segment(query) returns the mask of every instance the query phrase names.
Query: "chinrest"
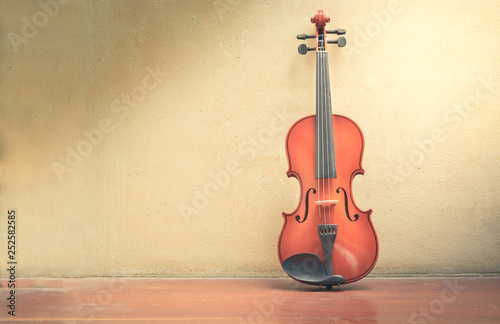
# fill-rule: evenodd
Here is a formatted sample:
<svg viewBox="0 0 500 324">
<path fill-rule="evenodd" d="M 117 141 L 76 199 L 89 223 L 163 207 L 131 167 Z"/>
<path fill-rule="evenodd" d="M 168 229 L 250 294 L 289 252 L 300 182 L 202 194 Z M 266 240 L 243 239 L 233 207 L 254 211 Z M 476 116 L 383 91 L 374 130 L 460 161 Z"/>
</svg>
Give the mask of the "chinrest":
<svg viewBox="0 0 500 324">
<path fill-rule="evenodd" d="M 327 275 L 324 264 L 320 257 L 318 255 L 311 253 L 301 253 L 291 256 L 282 262 L 282 266 L 284 270 L 288 275 L 297 280 L 305 283 L 328 286 L 344 284 L 346 281 L 344 277 L 340 275 Z"/>
</svg>

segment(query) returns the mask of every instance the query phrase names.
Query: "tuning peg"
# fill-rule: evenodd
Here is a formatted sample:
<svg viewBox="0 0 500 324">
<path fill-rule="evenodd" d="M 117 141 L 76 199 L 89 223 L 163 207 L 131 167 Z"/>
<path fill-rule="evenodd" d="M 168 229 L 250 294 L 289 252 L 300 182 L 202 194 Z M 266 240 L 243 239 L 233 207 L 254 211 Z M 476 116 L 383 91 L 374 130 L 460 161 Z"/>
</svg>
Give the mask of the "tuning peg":
<svg viewBox="0 0 500 324">
<path fill-rule="evenodd" d="M 339 29 L 335 30 L 331 30 L 329 32 L 327 29 L 326 33 L 331 34 L 343 35 L 347 33 L 346 32 L 344 29 Z"/>
<path fill-rule="evenodd" d="M 308 51 L 312 51 L 317 49 L 314 47 L 307 47 L 307 45 L 306 44 L 302 44 L 298 46 L 298 52 L 302 55 L 308 54 L 307 53 Z"/>
<path fill-rule="evenodd" d="M 304 40 L 310 38 L 315 38 L 315 35 L 311 35 L 301 34 L 299 35 L 297 35 L 297 39 L 301 39 Z"/>
<path fill-rule="evenodd" d="M 326 43 L 332 44 L 336 44 L 340 47 L 342 47 L 346 46 L 346 41 L 345 37 L 342 36 L 340 37 L 336 40 L 329 41 Z"/>
</svg>

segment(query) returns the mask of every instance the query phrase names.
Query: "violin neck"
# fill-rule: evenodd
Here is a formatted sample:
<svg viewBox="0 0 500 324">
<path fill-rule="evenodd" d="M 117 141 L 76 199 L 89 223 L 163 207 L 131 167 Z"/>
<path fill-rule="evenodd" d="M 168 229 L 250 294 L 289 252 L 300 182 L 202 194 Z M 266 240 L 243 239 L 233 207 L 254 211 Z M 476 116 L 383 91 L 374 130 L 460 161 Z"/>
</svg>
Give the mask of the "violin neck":
<svg viewBox="0 0 500 324">
<path fill-rule="evenodd" d="M 329 178 L 337 178 L 335 162 L 335 155 L 333 131 L 331 96 L 328 60 L 328 52 L 318 50 L 316 53 L 316 179 Z"/>
</svg>

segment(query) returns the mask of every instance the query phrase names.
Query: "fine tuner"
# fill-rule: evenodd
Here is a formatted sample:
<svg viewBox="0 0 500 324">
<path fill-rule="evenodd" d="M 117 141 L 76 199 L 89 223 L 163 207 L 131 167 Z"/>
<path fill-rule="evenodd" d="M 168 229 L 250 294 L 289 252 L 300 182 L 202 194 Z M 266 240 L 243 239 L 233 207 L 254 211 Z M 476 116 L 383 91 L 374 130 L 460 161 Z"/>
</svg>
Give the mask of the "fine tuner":
<svg viewBox="0 0 500 324">
<path fill-rule="evenodd" d="M 309 47 L 305 44 L 301 44 L 298 48 L 298 52 L 302 55 L 306 55 L 308 51 L 321 50 L 325 50 L 327 46 L 324 46 L 324 40 L 322 39 L 318 39 L 318 46 L 320 47 L 321 43 L 323 48 Z M 329 40 L 328 39 L 327 44 L 336 44 L 340 47 L 342 47 L 346 46 L 346 41 L 345 37 L 341 36 L 336 40 Z M 339 29 L 335 30 L 325 30 L 326 34 L 330 34 L 343 35 L 347 32 L 343 29 Z M 297 34 L 297 39 L 306 40 L 306 39 L 315 38 L 317 37 L 317 35 L 313 35 L 299 34 L 298 36 Z"/>
</svg>

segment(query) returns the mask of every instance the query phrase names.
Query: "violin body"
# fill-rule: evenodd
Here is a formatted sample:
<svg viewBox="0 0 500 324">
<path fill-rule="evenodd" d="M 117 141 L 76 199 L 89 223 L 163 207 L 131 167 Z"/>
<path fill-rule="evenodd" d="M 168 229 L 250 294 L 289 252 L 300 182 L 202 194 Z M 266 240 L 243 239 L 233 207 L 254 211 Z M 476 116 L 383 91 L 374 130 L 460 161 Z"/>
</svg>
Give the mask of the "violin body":
<svg viewBox="0 0 500 324">
<path fill-rule="evenodd" d="M 318 233 L 317 227 L 320 223 L 319 210 L 313 203 L 321 198 L 325 200 L 339 198 L 338 204 L 328 207 L 331 220 L 338 225 L 337 234 L 332 253 L 332 265 L 334 273 L 342 275 L 348 283 L 356 281 L 367 275 L 374 268 L 378 254 L 378 243 L 375 231 L 370 219 L 371 210 L 361 211 L 355 204 L 352 194 L 352 181 L 355 175 L 365 173 L 361 166 L 364 146 L 364 140 L 362 132 L 356 123 L 346 117 L 338 115 L 333 115 L 334 145 L 336 151 L 337 173 L 337 179 L 328 179 L 331 197 L 318 197 L 318 181 L 315 177 L 315 133 L 316 117 L 312 115 L 299 120 L 290 129 L 286 138 L 286 151 L 289 165 L 288 176 L 297 178 L 300 188 L 300 200 L 296 209 L 291 213 L 283 213 L 284 224 L 279 237 L 278 250 L 280 262 L 300 253 L 310 253 L 318 255 L 324 260 L 323 250 Z M 307 215 L 307 219 L 300 224 L 297 218 L 301 220 Z M 345 188 L 346 194 L 341 189 L 337 194 L 337 188 Z"/>
<path fill-rule="evenodd" d="M 316 51 L 316 115 L 304 117 L 291 126 L 286 138 L 286 150 L 289 166 L 288 177 L 296 177 L 300 186 L 300 198 L 297 208 L 291 213 L 283 213 L 284 223 L 278 242 L 278 256 L 284 271 L 292 278 L 302 283 L 325 286 L 329 289 L 334 285 L 347 284 L 363 278 L 374 268 L 378 255 L 378 239 L 370 218 L 372 210 L 362 211 L 355 205 L 352 192 L 352 183 L 355 176 L 364 173 L 362 163 L 364 140 L 362 132 L 358 125 L 350 119 L 340 115 L 332 114 L 327 44 L 337 44 L 340 48 L 346 45 L 345 37 L 341 37 L 333 41 L 327 41 L 327 34 L 345 35 L 345 30 L 325 31 L 325 25 L 331 20 L 320 10 L 311 20 L 316 26 L 316 35 L 297 35 L 298 39 L 316 38 L 316 47 L 307 47 L 304 43 L 298 47 L 299 54 L 305 54 L 309 51 Z"/>
</svg>

